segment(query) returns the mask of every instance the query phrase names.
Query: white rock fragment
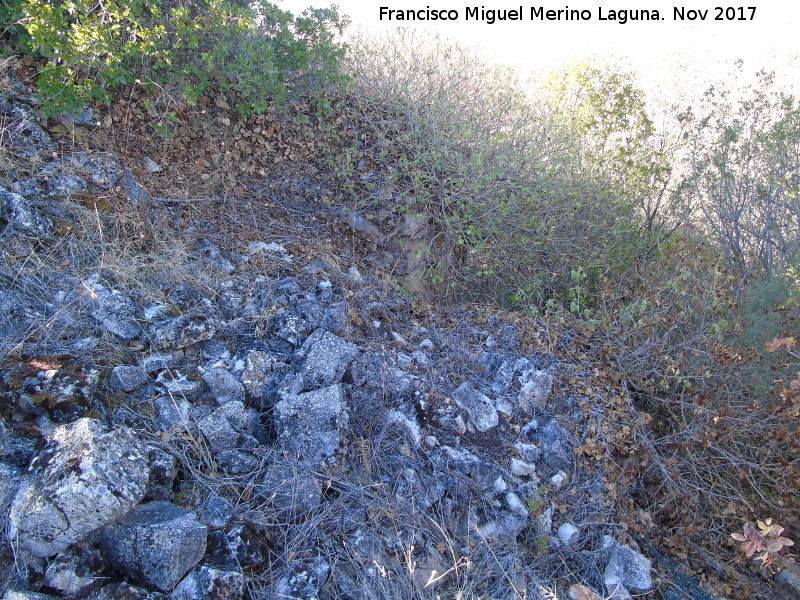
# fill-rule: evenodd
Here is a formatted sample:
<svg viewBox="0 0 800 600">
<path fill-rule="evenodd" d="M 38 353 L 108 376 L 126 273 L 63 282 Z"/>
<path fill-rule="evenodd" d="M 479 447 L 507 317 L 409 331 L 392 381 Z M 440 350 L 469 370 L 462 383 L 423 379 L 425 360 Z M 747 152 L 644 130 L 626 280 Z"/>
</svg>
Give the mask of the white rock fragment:
<svg viewBox="0 0 800 600">
<path fill-rule="evenodd" d="M 535 465 L 527 463 L 515 458 L 511 458 L 511 470 L 512 474 L 518 477 L 524 477 L 537 478 Z"/>
<path fill-rule="evenodd" d="M 524 373 L 520 377 L 521 388 L 518 397 L 518 404 L 523 410 L 530 411 L 531 409 L 544 408 L 546 403 L 550 396 L 554 381 L 553 375 L 547 370 L 532 370 Z"/>
<path fill-rule="evenodd" d="M 505 495 L 506 502 L 510 510 L 521 516 L 525 517 L 529 516 L 529 511 L 526 505 L 515 492 L 510 492 Z"/>
<path fill-rule="evenodd" d="M 412 436 L 416 447 L 419 447 L 422 440 L 422 433 L 418 423 L 413 419 L 410 418 L 402 412 L 398 410 L 392 410 L 387 413 L 386 418 L 388 423 L 397 424 L 406 428 Z"/>
<path fill-rule="evenodd" d="M 477 390 L 468 382 L 464 382 L 455 389 L 451 395 L 458 405 L 467 412 L 471 422 L 475 426 L 478 431 L 484 432 L 498 425 L 499 421 L 499 417 L 493 401 L 484 394 Z"/>
<path fill-rule="evenodd" d="M 392 337 L 395 342 L 400 345 L 403 346 L 407 345 L 407 343 L 404 337 L 400 334 L 392 330 L 391 335 Z"/>
<path fill-rule="evenodd" d="M 142 162 L 144 167 L 149 173 L 154 174 L 162 171 L 162 166 L 152 159 L 148 157 L 143 157 Z"/>
<path fill-rule="evenodd" d="M 567 479 L 568 475 L 563 471 L 560 470 L 554 475 L 550 478 L 551 483 L 558 489 L 562 487 Z"/>
<path fill-rule="evenodd" d="M 557 531 L 557 537 L 567 546 L 571 545 L 577 542 L 580 536 L 580 532 L 578 528 L 572 524 L 567 522 L 560 525 Z"/>
<path fill-rule="evenodd" d="M 496 401 L 495 406 L 497 411 L 509 417 L 512 416 L 514 408 L 514 404 L 506 399 L 498 398 Z"/>
<path fill-rule="evenodd" d="M 507 490 L 508 486 L 502 476 L 496 479 L 493 484 L 492 487 L 495 492 L 502 492 Z"/>
<path fill-rule="evenodd" d="M 267 243 L 262 241 L 255 242 L 249 242 L 247 246 L 247 250 L 250 255 L 256 254 L 269 255 L 273 258 L 277 258 L 285 262 L 292 262 L 292 258 L 282 245 L 272 242 Z"/>
</svg>

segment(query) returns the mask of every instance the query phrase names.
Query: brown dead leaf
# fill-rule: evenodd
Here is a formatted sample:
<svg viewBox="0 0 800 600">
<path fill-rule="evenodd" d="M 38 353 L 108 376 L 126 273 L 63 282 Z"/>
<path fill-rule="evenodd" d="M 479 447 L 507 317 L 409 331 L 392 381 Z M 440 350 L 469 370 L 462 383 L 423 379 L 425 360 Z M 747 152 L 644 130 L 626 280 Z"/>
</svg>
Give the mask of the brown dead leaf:
<svg viewBox="0 0 800 600">
<path fill-rule="evenodd" d="M 579 584 L 574 584 L 569 589 L 569 598 L 572 600 L 602 600 L 596 593 L 586 586 Z"/>
</svg>

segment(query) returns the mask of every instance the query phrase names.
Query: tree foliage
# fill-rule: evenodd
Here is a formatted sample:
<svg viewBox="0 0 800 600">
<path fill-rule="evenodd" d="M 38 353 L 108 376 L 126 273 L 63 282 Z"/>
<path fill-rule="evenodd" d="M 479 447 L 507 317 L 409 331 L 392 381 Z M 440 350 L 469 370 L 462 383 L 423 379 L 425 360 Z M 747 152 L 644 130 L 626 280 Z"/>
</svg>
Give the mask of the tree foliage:
<svg viewBox="0 0 800 600">
<path fill-rule="evenodd" d="M 37 83 L 47 112 L 78 108 L 92 100 L 108 102 L 113 89 L 136 82 L 155 87 L 167 87 L 179 90 L 192 103 L 210 87 L 234 95 L 241 113 L 263 112 L 267 106 L 284 101 L 290 84 L 325 85 L 340 78 L 339 62 L 346 48 L 336 38 L 348 22 L 334 9 L 309 9 L 297 17 L 267 1 L 252 3 L 209 0 L 111 0 L 101 3 L 90 0 L 20 0 L 16 7 L 19 24 L 29 36 L 28 46 L 44 60 Z"/>
<path fill-rule="evenodd" d="M 690 126 L 687 132 L 689 164 L 687 190 L 693 205 L 703 218 L 702 224 L 725 255 L 730 265 L 742 276 L 755 270 L 756 275 L 773 276 L 794 268 L 800 246 L 800 108 L 795 97 L 775 88 L 772 75 L 762 72 L 756 84 L 737 93 L 729 89 L 713 87 L 708 90 L 700 107 L 682 115 Z"/>
</svg>

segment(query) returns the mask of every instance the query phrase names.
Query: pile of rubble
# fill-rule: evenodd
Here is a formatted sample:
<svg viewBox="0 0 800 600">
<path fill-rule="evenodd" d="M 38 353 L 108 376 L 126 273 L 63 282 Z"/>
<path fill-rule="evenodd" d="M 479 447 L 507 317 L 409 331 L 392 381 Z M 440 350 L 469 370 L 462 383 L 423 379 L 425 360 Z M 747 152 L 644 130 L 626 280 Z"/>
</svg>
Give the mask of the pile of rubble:
<svg viewBox="0 0 800 600">
<path fill-rule="evenodd" d="M 515 327 L 499 319 L 486 327 L 464 321 L 458 331 L 415 321 L 407 300 L 381 296 L 371 279 L 356 272 L 326 276 L 318 260 L 302 264 L 281 245 L 269 240 L 224 253 L 211 238 L 196 242 L 193 258 L 198 270 L 213 273 L 213 285 L 161 281 L 158 297 L 135 297 L 101 269 L 82 279 L 65 273 L 42 273 L 50 292 L 35 297 L 9 262 L 1 267 L 0 335 L 9 341 L 0 373 L 0 508 L 7 522 L 2 583 L 6 599 L 83 598 L 342 598 L 431 597 L 448 589 L 473 591 L 478 598 L 538 598 L 559 587 L 574 598 L 624 598 L 653 589 L 650 561 L 634 547 L 618 543 L 602 469 L 585 469 L 576 458 L 582 409 L 565 387 L 564 364 L 549 351 L 520 352 Z M 2 240 L 8 254 L 21 262 L 33 253 L 58 253 L 60 204 L 88 194 L 114 194 L 147 211 L 168 210 L 169 201 L 151 196 L 113 154 L 83 151 L 55 154 L 29 177 L 0 184 Z M 3 143 L 20 155 L 47 155 L 55 148 L 23 97 L 7 92 L 0 95 L 0 112 L 18 125 L 4 132 Z M 36 353 L 37 333 L 58 323 L 69 336 L 62 354 Z M 260 253 L 286 265 L 287 276 L 270 278 L 247 266 Z"/>
</svg>

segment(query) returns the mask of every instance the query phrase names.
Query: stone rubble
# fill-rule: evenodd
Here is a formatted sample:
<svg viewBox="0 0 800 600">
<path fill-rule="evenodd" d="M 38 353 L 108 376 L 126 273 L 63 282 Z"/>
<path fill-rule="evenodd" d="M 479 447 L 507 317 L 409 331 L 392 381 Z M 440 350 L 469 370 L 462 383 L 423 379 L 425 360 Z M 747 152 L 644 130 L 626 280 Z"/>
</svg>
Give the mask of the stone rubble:
<svg viewBox="0 0 800 600">
<path fill-rule="evenodd" d="M 392 312 L 409 303 L 366 293 L 374 279 L 352 267 L 349 274 L 322 280 L 320 261 L 303 264 L 286 243 L 250 242 L 236 255 L 208 239 L 199 239 L 193 260 L 221 282 L 213 295 L 184 282 L 167 283 L 157 298 L 136 297 L 102 271 L 53 291 L 63 304 L 73 302 L 84 311 L 80 349 L 104 341 L 105 361 L 20 359 L 0 372 L 0 505 L 8 515 L 8 538 L 31 569 L 2 598 L 12 600 L 43 597 L 24 587 L 97 599 L 239 599 L 247 595 L 251 577 L 266 577 L 273 598 L 371 598 L 360 590 L 366 580 L 388 585 L 415 565 L 411 583 L 420 594 L 447 585 L 470 556 L 511 546 L 586 553 L 605 570 L 593 575 L 613 598 L 652 590 L 649 560 L 629 547 L 582 528 L 591 510 L 602 512 L 602 502 L 594 492 L 584 513 L 563 515 L 554 509 L 556 495 L 598 486 L 575 462 L 576 435 L 554 408 L 562 379 L 558 360 L 547 353 L 522 354 L 504 346 L 511 335 L 505 326 L 466 332 L 461 346 L 418 323 L 398 323 Z M 0 188 L 0 207 L 13 235 L 49 239 L 55 232 L 37 197 L 56 203 L 94 191 L 119 191 L 141 206 L 170 203 L 151 196 L 113 153 L 66 152 L 30 181 Z M 19 298 L 14 290 L 0 290 L 3 334 L 38 326 L 54 307 Z M 24 140 L 16 130 L 2 134 L 20 155 L 53 147 L 28 106 L 0 93 L 0 113 L 16 115 L 33 132 Z M 281 276 L 271 279 L 247 271 L 250 260 L 260 255 L 281 265 Z M 281 537 L 316 519 L 319 525 L 290 550 Z M 196 221 L 193 232 L 214 229 Z M 336 528 L 323 544 L 322 530 Z"/>
</svg>

